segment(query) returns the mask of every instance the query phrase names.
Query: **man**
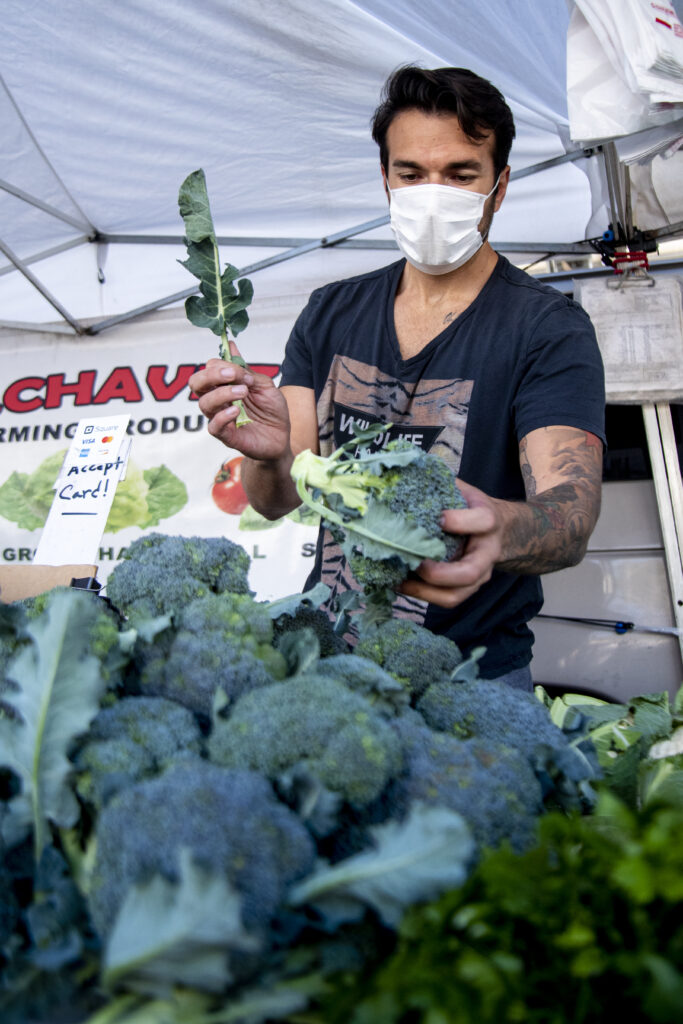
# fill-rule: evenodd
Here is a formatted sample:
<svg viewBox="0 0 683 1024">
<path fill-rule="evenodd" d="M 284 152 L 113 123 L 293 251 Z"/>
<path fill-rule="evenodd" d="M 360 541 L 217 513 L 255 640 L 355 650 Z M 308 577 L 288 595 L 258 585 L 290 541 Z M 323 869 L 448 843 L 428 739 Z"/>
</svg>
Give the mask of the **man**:
<svg viewBox="0 0 683 1024">
<path fill-rule="evenodd" d="M 541 609 L 540 574 L 580 562 L 599 513 L 604 409 L 603 368 L 590 321 L 582 309 L 560 293 L 537 282 L 494 252 L 487 239 L 492 218 L 503 202 L 510 178 L 507 160 L 514 133 L 513 117 L 501 94 L 491 84 L 465 69 L 404 67 L 388 78 L 373 124 L 394 233 L 405 259 L 369 274 L 329 285 L 313 293 L 287 344 L 280 390 L 268 379 L 214 359 L 190 380 L 213 435 L 244 454 L 242 478 L 252 504 L 268 518 L 277 518 L 300 504 L 288 472 L 294 455 L 305 447 L 327 454 L 349 437 L 352 422 L 392 422 L 394 431 L 440 455 L 452 467 L 469 508 L 444 511 L 443 529 L 470 537 L 461 560 L 449 563 L 424 562 L 415 577 L 404 584 L 397 612 L 419 618 L 431 630 L 448 635 L 465 650 L 486 645 L 480 674 L 529 689 L 532 635 L 526 623 Z M 315 573 L 338 590 L 353 584 L 329 533 L 320 539 Z M 241 398 L 253 422 L 236 430 L 236 400 Z"/>
</svg>

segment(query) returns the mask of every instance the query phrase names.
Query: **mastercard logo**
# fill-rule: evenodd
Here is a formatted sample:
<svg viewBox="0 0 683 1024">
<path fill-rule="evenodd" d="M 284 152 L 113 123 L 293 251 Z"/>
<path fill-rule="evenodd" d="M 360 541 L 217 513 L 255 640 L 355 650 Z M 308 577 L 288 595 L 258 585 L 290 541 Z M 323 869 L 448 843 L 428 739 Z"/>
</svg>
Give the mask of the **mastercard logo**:
<svg viewBox="0 0 683 1024">
<path fill-rule="evenodd" d="M 101 443 L 109 443 L 113 441 L 113 436 L 105 436 L 101 438 Z"/>
</svg>

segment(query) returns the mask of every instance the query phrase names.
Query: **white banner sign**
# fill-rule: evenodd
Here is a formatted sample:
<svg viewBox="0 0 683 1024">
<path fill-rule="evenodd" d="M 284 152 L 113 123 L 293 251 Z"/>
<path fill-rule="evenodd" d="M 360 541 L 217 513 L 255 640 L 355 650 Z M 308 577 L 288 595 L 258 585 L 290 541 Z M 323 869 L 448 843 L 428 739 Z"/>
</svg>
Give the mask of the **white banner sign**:
<svg viewBox="0 0 683 1024">
<path fill-rule="evenodd" d="M 56 482 L 66 454 L 77 437 L 78 424 L 127 419 L 126 437 L 132 442 L 125 480 L 119 481 L 100 545 L 93 558 L 102 584 L 128 544 L 147 532 L 189 536 L 226 536 L 243 546 L 251 558 L 250 585 L 260 599 L 271 599 L 300 591 L 313 563 L 317 529 L 288 519 L 274 526 L 252 513 L 240 482 L 241 456 L 208 435 L 206 422 L 186 382 L 198 366 L 217 353 L 217 341 L 210 332 L 188 324 L 182 308 L 163 311 L 86 340 L 58 334 L 0 330 L 4 372 L 0 393 L 0 560 L 8 564 L 31 562 L 37 549 L 51 548 L 50 564 L 73 561 L 71 550 L 45 533 Z M 297 295 L 261 304 L 240 341 L 243 353 L 255 370 L 278 378 L 286 337 L 306 298 Z M 62 505 L 73 498 L 75 477 L 62 476 Z"/>
</svg>

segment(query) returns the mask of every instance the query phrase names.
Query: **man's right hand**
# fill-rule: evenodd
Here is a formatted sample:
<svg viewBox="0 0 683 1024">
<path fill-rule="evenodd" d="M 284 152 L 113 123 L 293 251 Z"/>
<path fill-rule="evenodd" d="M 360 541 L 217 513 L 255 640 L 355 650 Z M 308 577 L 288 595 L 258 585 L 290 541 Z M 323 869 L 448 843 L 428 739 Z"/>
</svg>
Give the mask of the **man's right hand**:
<svg viewBox="0 0 683 1024">
<path fill-rule="evenodd" d="M 236 364 L 213 358 L 207 362 L 205 368 L 192 375 L 188 386 L 199 398 L 199 407 L 208 420 L 208 432 L 229 447 L 257 461 L 278 461 L 290 453 L 290 422 L 287 401 L 268 375 L 254 373 Z M 239 399 L 251 421 L 239 427 L 235 425 L 239 410 L 236 403 Z M 234 355 L 239 354 L 233 342 L 230 347 Z"/>
</svg>

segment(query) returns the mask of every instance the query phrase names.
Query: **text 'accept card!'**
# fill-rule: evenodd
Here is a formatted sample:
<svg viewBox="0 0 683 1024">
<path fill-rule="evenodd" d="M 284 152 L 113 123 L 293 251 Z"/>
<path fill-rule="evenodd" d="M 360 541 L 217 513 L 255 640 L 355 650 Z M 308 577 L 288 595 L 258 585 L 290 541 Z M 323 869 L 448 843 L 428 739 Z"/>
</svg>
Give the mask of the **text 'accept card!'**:
<svg viewBox="0 0 683 1024">
<path fill-rule="evenodd" d="M 129 416 L 113 416 L 80 421 L 55 486 L 55 496 L 34 557 L 34 564 L 51 565 L 94 563 L 118 483 L 124 476 L 131 440 L 126 434 Z"/>
</svg>

